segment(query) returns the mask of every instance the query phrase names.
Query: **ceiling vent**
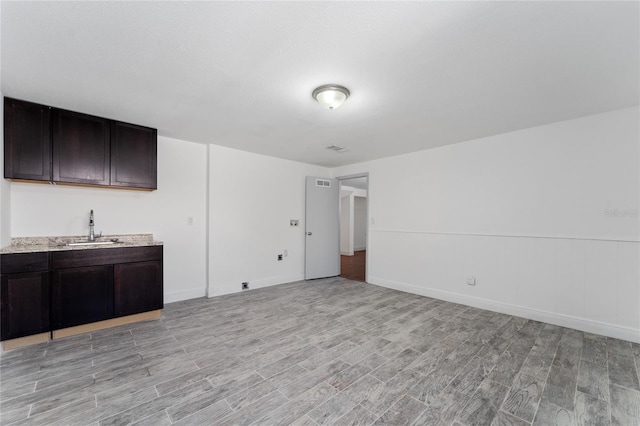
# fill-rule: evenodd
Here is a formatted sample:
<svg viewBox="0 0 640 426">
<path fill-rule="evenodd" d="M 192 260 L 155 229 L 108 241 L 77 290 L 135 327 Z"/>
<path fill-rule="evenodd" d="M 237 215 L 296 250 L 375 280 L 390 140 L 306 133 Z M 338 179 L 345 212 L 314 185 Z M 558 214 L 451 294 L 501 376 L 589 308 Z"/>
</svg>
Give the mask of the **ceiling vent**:
<svg viewBox="0 0 640 426">
<path fill-rule="evenodd" d="M 343 153 L 351 151 L 349 149 L 333 145 L 329 146 L 327 146 L 326 149 L 334 151 L 338 153 Z"/>
</svg>

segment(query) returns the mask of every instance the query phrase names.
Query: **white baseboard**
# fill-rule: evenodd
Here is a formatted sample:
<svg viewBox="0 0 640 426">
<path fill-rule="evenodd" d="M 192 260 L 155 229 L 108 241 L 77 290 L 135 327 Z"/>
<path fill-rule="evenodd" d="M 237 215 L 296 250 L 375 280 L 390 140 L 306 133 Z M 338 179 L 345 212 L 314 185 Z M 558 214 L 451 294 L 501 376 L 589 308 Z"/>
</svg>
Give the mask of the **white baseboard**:
<svg viewBox="0 0 640 426">
<path fill-rule="evenodd" d="M 354 254 L 354 252 L 352 251 L 341 251 L 340 254 L 346 256 L 353 256 Z"/>
<path fill-rule="evenodd" d="M 304 280 L 304 276 L 291 276 L 289 277 L 273 277 L 265 279 L 250 281 L 248 286 L 250 287 L 249 291 L 256 289 L 282 284 Z M 229 289 L 233 287 L 233 284 L 229 284 L 231 285 L 221 286 L 223 290 L 210 289 L 209 298 L 219 296 L 237 293 L 244 291 L 239 289 L 228 290 L 224 290 L 224 288 Z"/>
<path fill-rule="evenodd" d="M 581 318 L 504 303 L 435 289 L 422 287 L 411 284 L 393 281 L 375 277 L 369 277 L 368 283 L 410 293 L 489 310 L 496 312 L 512 315 L 565 327 L 633 342 L 640 343 L 640 330 L 587 319 Z"/>
<path fill-rule="evenodd" d="M 200 289 L 192 289 L 178 292 L 164 293 L 164 303 L 169 303 L 191 299 L 202 297 L 206 296 L 206 292 L 204 288 Z"/>
</svg>

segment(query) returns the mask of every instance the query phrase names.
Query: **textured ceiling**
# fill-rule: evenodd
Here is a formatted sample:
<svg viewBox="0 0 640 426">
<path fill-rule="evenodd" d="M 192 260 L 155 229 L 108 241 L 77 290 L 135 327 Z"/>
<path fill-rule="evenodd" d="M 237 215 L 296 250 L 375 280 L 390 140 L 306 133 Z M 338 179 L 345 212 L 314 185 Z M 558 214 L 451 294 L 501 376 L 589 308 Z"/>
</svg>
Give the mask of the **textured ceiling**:
<svg viewBox="0 0 640 426">
<path fill-rule="evenodd" d="M 1 84 L 4 95 L 155 127 L 161 135 L 189 141 L 215 144 L 325 166 L 336 166 L 444 145 L 639 104 L 639 2 L 85 2 L 1 2 L 2 69 Z M 325 82 L 346 85 L 353 94 L 342 107 L 334 111 L 324 110 L 311 97 L 311 90 Z M 349 148 L 347 154 L 325 150 L 328 144 Z"/>
</svg>

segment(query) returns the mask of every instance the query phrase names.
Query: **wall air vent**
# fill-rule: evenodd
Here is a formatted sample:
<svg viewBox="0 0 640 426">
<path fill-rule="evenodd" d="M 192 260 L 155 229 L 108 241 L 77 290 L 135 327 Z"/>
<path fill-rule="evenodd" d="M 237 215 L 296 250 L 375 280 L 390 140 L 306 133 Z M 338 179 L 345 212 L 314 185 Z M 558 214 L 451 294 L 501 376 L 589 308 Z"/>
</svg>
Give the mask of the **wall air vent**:
<svg viewBox="0 0 640 426">
<path fill-rule="evenodd" d="M 333 145 L 329 146 L 327 146 L 326 149 L 334 151 L 338 153 L 343 153 L 351 151 L 349 149 Z"/>
<path fill-rule="evenodd" d="M 331 186 L 331 182 L 330 180 L 316 179 L 316 186 L 319 187 L 329 187 Z"/>
</svg>

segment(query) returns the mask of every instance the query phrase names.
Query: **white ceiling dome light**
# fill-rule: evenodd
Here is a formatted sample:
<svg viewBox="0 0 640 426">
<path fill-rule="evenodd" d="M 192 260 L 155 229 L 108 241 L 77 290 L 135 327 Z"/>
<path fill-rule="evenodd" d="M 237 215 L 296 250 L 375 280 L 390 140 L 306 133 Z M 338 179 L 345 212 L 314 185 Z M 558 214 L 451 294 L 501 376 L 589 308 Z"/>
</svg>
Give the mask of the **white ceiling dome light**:
<svg viewBox="0 0 640 426">
<path fill-rule="evenodd" d="M 350 95 L 349 90 L 343 86 L 334 84 L 328 84 L 317 87 L 312 93 L 313 98 L 326 108 L 331 110 L 340 107 Z"/>
</svg>

